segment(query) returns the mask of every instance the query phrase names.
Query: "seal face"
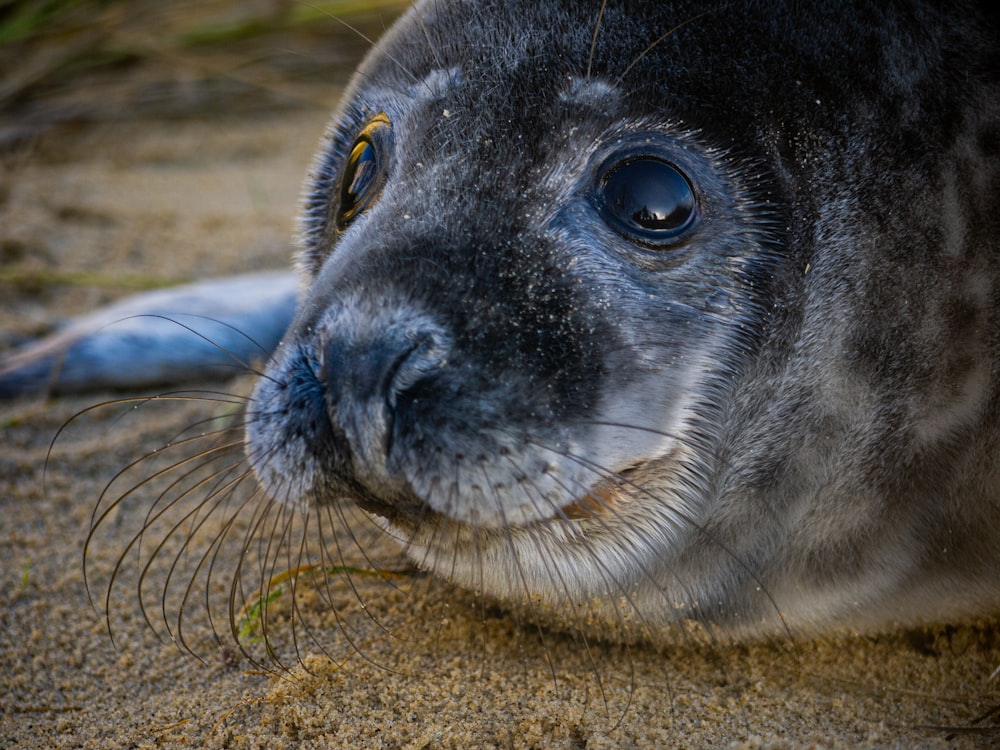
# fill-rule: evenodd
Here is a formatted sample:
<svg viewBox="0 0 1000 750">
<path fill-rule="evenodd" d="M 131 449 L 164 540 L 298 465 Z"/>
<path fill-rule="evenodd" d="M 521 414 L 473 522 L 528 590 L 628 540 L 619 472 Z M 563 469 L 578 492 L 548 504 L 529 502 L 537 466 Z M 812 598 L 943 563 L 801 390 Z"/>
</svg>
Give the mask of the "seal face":
<svg viewBox="0 0 1000 750">
<path fill-rule="evenodd" d="M 919 3 L 730 4 L 722 8 L 694 3 L 491 3 L 418 3 L 363 64 L 325 139 L 309 183 L 299 264 L 309 292 L 255 391 L 248 417 L 247 454 L 263 488 L 275 500 L 304 510 L 349 500 L 377 518 L 420 566 L 498 598 L 541 606 L 598 599 L 612 620 L 623 600 L 649 624 L 704 617 L 750 633 L 791 625 L 881 624 L 987 611 L 1000 604 L 1000 490 L 996 377 L 1000 102 L 995 31 L 974 8 L 947 13 Z"/>
</svg>

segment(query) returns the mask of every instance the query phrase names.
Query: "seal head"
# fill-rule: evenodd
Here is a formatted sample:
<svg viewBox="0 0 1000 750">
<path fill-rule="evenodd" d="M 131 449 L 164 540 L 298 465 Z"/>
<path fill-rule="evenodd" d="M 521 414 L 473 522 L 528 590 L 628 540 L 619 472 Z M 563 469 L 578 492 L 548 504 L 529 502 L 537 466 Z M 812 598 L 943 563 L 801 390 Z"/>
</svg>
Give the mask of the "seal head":
<svg viewBox="0 0 1000 750">
<path fill-rule="evenodd" d="M 350 500 L 380 520 L 419 565 L 500 599 L 554 607 L 594 600 L 606 619 L 619 618 L 621 602 L 653 625 L 696 617 L 755 633 L 790 625 L 873 624 L 979 611 L 1000 604 L 994 573 L 1000 546 L 1000 480 L 997 457 L 997 218 L 1000 195 L 1000 85 L 988 61 L 996 44 L 974 16 L 905 3 L 800 5 L 660 3 L 595 4 L 512 2 L 421 2 L 386 36 L 360 70 L 323 143 L 309 183 L 299 265 L 309 291 L 257 388 L 247 420 L 248 456 L 267 494 L 302 510 Z"/>
</svg>

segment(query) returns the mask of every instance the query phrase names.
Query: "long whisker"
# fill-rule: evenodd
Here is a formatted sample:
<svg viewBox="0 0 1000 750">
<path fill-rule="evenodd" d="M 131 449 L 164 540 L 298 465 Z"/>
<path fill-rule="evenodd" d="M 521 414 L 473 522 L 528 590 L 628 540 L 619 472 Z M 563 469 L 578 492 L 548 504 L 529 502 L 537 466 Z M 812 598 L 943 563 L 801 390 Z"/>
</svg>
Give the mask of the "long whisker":
<svg viewBox="0 0 1000 750">
<path fill-rule="evenodd" d="M 167 538 L 173 536 L 188 519 L 194 519 L 198 513 L 202 511 L 209 502 L 214 503 L 204 516 L 196 522 L 184 536 L 184 541 L 169 568 L 163 585 L 164 591 L 169 590 L 171 581 L 182 556 L 205 524 L 216 515 L 217 511 L 229 502 L 235 489 L 250 476 L 249 470 L 244 470 L 211 493 L 169 531 Z M 201 552 L 197 566 L 188 576 L 188 582 L 179 606 L 179 613 L 183 612 L 193 591 L 194 583 L 207 559 L 209 551 L 225 538 L 226 530 L 235 520 L 239 513 L 233 513 L 225 516 L 228 520 L 222 531 L 218 532 L 208 550 Z M 238 463 L 233 463 L 218 472 L 215 476 L 207 478 L 194 487 L 190 488 L 185 494 L 189 494 L 208 481 L 227 476 L 238 469 Z M 139 587 L 141 591 L 142 582 L 157 555 L 159 547 L 151 556 L 140 578 Z M 168 624 L 168 633 L 172 634 L 169 625 L 169 617 L 166 610 L 166 597 L 161 597 L 161 610 L 164 622 Z M 185 640 L 183 636 L 183 617 L 177 617 L 177 640 L 183 644 Z M 242 503 L 238 511 L 250 501 L 252 495 Z M 210 575 L 205 587 L 207 597 L 210 580 Z M 211 620 L 211 610 L 207 609 L 208 615 Z"/>
<path fill-rule="evenodd" d="M 502 536 L 506 541 L 509 554 L 521 583 L 522 590 L 527 592 L 531 590 L 529 583 L 511 534 L 507 533 Z M 509 529 L 510 527 L 502 501 L 497 500 L 497 510 L 503 528 Z M 534 627 L 540 642 L 545 643 L 546 633 L 541 623 L 535 623 Z M 557 675 L 554 664 L 549 661 L 548 665 L 553 685 L 557 680 Z M 484 486 L 490 487 L 488 475 Z M 545 648 L 547 654 L 549 649 Z"/>
<path fill-rule="evenodd" d="M 138 549 L 147 533 L 176 506 L 200 487 L 202 483 L 198 483 L 170 501 L 163 508 L 156 509 L 160 501 L 165 498 L 170 491 L 201 468 L 201 464 L 193 467 L 179 478 L 159 496 L 147 512 L 143 525 L 128 543 L 120 555 L 112 573 L 105 599 L 105 611 L 110 617 L 110 601 L 113 585 L 129 553 L 134 547 Z M 137 588 L 141 592 L 142 584 L 151 564 L 168 540 L 178 532 L 186 520 L 193 517 L 203 506 L 205 501 L 199 501 L 195 508 L 188 512 L 173 526 L 154 548 L 140 575 Z M 179 466 L 201 458 L 197 456 L 179 462 L 154 475 L 163 476 Z M 130 490 L 112 505 L 109 510 L 114 508 L 134 491 L 154 478 L 151 477 Z M 151 629 L 156 630 L 143 607 L 143 614 Z M 185 536 L 184 547 L 188 545 L 193 537 L 193 533 Z M 233 469 L 231 465 L 219 471 L 220 475 Z M 164 587 L 169 586 L 169 574 Z M 164 621 L 169 620 L 164 609 Z M 203 481 L 210 481 L 211 477 Z"/>
<path fill-rule="evenodd" d="M 254 488 L 239 504 L 235 509 L 226 516 L 226 520 L 223 526 L 216 535 L 209 549 L 212 553 L 208 568 L 204 590 L 204 605 L 211 629 L 217 643 L 221 643 L 218 627 L 216 625 L 210 599 L 211 582 L 218 556 L 222 550 L 224 542 L 229 535 L 237 520 L 246 508 L 259 499 L 261 494 L 258 488 Z M 240 483 L 251 475 L 248 469 L 239 478 L 237 483 L 230 492 L 230 497 Z M 189 590 L 193 591 L 194 574 L 189 581 Z M 178 634 L 181 635 L 181 617 L 178 616 Z M 183 599 L 186 603 L 190 593 L 186 590 Z M 181 636 L 181 642 L 189 652 L 184 641 Z"/>
<path fill-rule="evenodd" d="M 591 76 L 594 57 L 595 55 L 597 42 L 603 18 L 607 5 L 607 0 L 602 0 L 600 5 L 592 34 L 591 42 L 588 57 L 585 79 L 589 80 Z"/>
<path fill-rule="evenodd" d="M 564 577 L 553 550 L 547 548 L 536 534 L 531 537 L 539 556 L 547 561 L 545 568 L 554 574 L 562 591 L 566 594 L 563 606 L 568 606 L 573 615 L 573 621 L 585 623 L 586 619 L 582 611 L 586 604 L 573 595 L 572 589 Z M 575 635 L 583 645 L 606 712 L 610 710 L 609 698 L 598 663 L 585 629 L 577 628 Z M 555 508 L 554 503 L 541 492 L 538 487 L 534 487 L 539 496 L 539 504 L 545 507 L 542 515 L 547 515 Z M 630 680 L 633 689 L 635 685 L 634 665 L 629 660 Z M 628 596 L 627 592 L 609 575 L 609 583 L 614 583 L 624 596 Z M 591 556 L 607 574 L 607 569 L 592 552 Z M 556 477 L 556 482 L 565 487 L 564 483 Z"/>
<path fill-rule="evenodd" d="M 263 372 L 241 359 L 228 349 L 217 342 L 213 338 L 191 326 L 169 315 L 154 313 L 144 313 L 124 317 L 122 320 L 141 318 L 159 319 L 173 324 L 189 332 L 232 360 L 233 366 L 259 376 L 264 376 Z M 270 356 L 270 350 L 261 344 L 244 330 L 239 327 L 213 317 L 191 313 L 184 313 L 183 317 L 203 320 L 228 329 L 240 336 L 257 348 L 264 357 Z"/>
<path fill-rule="evenodd" d="M 324 9 L 317 6 L 310 6 L 315 10 L 325 15 L 358 36 L 372 47 L 376 45 L 375 40 L 368 36 L 358 28 L 340 17 Z M 421 83 L 421 79 L 401 60 L 384 49 L 381 53 L 389 60 L 405 75 L 415 83 Z M 428 84 L 424 81 L 424 85 L 431 89 Z"/>
<path fill-rule="evenodd" d="M 153 402 L 180 401 L 197 402 L 208 402 L 212 401 L 238 406 L 242 405 L 247 401 L 246 397 L 224 392 L 181 390 L 179 391 L 167 392 L 151 396 L 127 397 L 106 401 L 86 407 L 69 417 L 58 429 L 50 441 L 46 454 L 43 470 L 43 491 L 46 486 L 46 479 L 48 466 L 52 458 L 54 447 L 69 427 L 79 419 L 95 411 L 115 406 L 129 405 L 135 408 Z M 209 394 L 210 398 L 196 394 Z"/>
<path fill-rule="evenodd" d="M 634 67 L 648 54 L 660 44 L 686 26 L 693 22 L 713 13 L 717 12 L 721 8 L 712 8 L 689 18 L 676 25 L 655 39 L 634 58 L 626 67 L 615 81 L 615 87 L 619 87 Z"/>
<path fill-rule="evenodd" d="M 430 34 L 430 30 L 423 16 L 419 14 L 415 14 L 416 20 L 427 43 L 427 47 L 432 53 L 438 68 L 443 69 L 447 67 L 446 62 L 442 59 L 439 45 L 435 44 Z M 413 0 L 410 3 L 410 9 L 416 8 Z"/>
<path fill-rule="evenodd" d="M 676 518 L 705 536 L 743 570 L 758 586 L 781 623 L 784 630 L 790 641 L 794 642 L 791 629 L 785 620 L 783 613 L 759 574 L 739 555 L 702 524 L 692 517 L 680 506 L 672 505 L 669 510 Z M 627 486 L 633 495 L 642 495 L 655 501 L 658 497 L 641 485 L 635 484 L 622 475 L 616 474 L 583 457 L 535 442 L 538 447 L 555 452 L 573 461 L 619 486 Z M 638 537 L 645 536 L 642 529 L 631 524 L 630 531 Z M 603 505 L 606 511 L 615 514 L 619 521 L 625 521 L 611 505 Z M 647 580 L 654 581 L 655 577 L 644 566 L 641 571 Z M 684 584 L 675 577 L 679 585 Z"/>
<path fill-rule="evenodd" d="M 83 570 L 86 588 L 93 604 L 87 573 L 88 550 L 97 530 L 114 510 L 120 507 L 122 503 L 145 486 L 185 465 L 192 464 L 213 453 L 224 451 L 241 443 L 235 442 L 205 452 L 186 457 L 165 468 L 153 473 L 126 491 L 101 511 L 104 501 L 114 484 L 133 468 L 162 453 L 163 449 L 151 452 L 132 462 L 118 472 L 104 488 L 92 513 L 90 529 L 84 543 Z M 145 530 L 172 507 L 173 501 L 158 512 L 153 514 L 160 500 L 164 498 L 164 492 L 153 504 L 147 512 L 146 521 L 143 528 Z M 188 443 L 203 439 L 200 437 L 194 437 L 172 444 L 173 448 L 185 447 Z M 128 553 L 129 549 L 141 539 L 142 531 L 135 537 L 122 554 L 122 559 Z M 200 468 L 201 464 L 196 464 L 177 481 L 182 481 L 189 474 Z"/>
</svg>

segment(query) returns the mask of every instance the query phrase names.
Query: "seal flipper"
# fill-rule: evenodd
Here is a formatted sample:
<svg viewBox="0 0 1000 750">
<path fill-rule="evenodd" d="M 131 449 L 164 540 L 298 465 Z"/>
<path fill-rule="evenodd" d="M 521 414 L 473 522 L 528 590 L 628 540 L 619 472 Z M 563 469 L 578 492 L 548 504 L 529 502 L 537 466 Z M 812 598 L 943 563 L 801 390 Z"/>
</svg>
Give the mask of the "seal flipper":
<svg viewBox="0 0 1000 750">
<path fill-rule="evenodd" d="M 55 395 L 117 388 L 130 389 L 232 376 L 241 369 L 268 358 L 295 314 L 298 284 L 293 272 L 259 272 L 138 294 L 74 320 L 67 327 L 30 344 L 0 360 L 0 399 L 44 393 Z"/>
</svg>

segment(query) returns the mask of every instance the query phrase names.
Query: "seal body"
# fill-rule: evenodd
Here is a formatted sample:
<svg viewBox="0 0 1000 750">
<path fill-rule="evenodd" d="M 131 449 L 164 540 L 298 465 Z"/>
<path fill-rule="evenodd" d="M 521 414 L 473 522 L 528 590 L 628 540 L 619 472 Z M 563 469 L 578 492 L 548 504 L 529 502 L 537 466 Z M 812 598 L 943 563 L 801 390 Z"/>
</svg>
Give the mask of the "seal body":
<svg viewBox="0 0 1000 750">
<path fill-rule="evenodd" d="M 297 282 L 288 272 L 258 272 L 137 294 L 77 319 L 58 331 L 0 359 L 0 399 L 37 394 L 60 395 L 103 388 L 136 388 L 231 376 L 272 351 L 291 319 L 296 304 Z"/>
<path fill-rule="evenodd" d="M 306 290 L 293 322 L 260 379 L 247 412 L 246 453 L 269 502 L 309 512 L 355 502 L 427 570 L 505 602 L 605 626 L 708 621 L 742 634 L 949 620 L 1000 609 L 1000 320 L 1000 25 L 985 5 L 896 2 L 735 3 L 436 0 L 416 3 L 363 63 L 323 142 L 308 184 L 299 267 Z"/>
</svg>

